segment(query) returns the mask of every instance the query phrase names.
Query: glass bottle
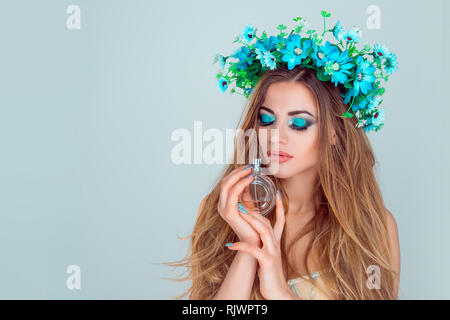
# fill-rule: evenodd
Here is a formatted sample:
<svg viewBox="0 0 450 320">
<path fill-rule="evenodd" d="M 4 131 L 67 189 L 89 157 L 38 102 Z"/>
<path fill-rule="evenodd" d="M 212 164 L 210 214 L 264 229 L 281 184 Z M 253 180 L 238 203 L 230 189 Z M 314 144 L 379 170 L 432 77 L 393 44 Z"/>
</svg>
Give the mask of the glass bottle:
<svg viewBox="0 0 450 320">
<path fill-rule="evenodd" d="M 250 184 L 246 187 L 239 197 L 239 202 L 243 204 L 248 213 L 249 212 L 259 213 L 264 216 L 268 214 L 273 208 L 275 204 L 276 198 L 276 189 L 275 185 L 271 179 L 266 175 L 262 175 L 260 170 L 261 158 L 255 158 L 252 165 L 253 169 L 251 175 L 255 176 Z"/>
</svg>

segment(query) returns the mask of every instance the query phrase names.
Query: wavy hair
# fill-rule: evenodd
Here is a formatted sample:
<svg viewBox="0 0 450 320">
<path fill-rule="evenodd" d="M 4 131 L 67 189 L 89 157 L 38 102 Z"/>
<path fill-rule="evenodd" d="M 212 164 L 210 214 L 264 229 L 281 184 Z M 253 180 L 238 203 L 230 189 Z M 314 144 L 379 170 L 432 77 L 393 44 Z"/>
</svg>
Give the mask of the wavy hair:
<svg viewBox="0 0 450 320">
<path fill-rule="evenodd" d="M 318 172 L 314 189 L 314 216 L 296 235 L 291 243 L 286 247 L 285 232 L 281 239 L 281 246 L 284 272 L 286 277 L 288 268 L 298 271 L 294 262 L 301 263 L 308 271 L 309 280 L 312 281 L 311 274 L 306 262 L 313 250 L 319 253 L 319 264 L 322 278 L 324 286 L 321 290 L 332 299 L 398 299 L 394 295 L 394 284 L 395 272 L 390 263 L 391 251 L 389 242 L 386 209 L 374 172 L 375 156 L 364 129 L 355 127 L 357 119 L 340 117 L 348 108 L 341 96 L 344 89 L 340 84 L 337 88 L 332 83 L 319 81 L 314 70 L 298 66 L 293 69 L 281 68 L 266 71 L 261 77 L 246 103 L 237 127 L 244 131 L 258 128 L 257 117 L 258 109 L 263 102 L 268 88 L 272 83 L 287 81 L 299 82 L 307 86 L 315 96 L 318 108 L 319 142 L 319 155 Z M 171 266 L 187 268 L 188 274 L 184 277 L 171 280 L 180 281 L 192 280 L 191 286 L 176 299 L 189 295 L 189 299 L 212 299 L 222 284 L 236 253 L 224 247 L 224 243 L 240 241 L 234 232 L 218 213 L 217 208 L 220 192 L 220 181 L 238 166 L 236 160 L 239 156 L 235 147 L 233 163 L 226 166 L 214 185 L 211 192 L 203 199 L 192 233 L 183 239 L 190 239 L 190 246 L 187 255 L 181 260 L 167 264 Z M 297 241 L 310 232 L 312 236 L 308 244 L 303 261 L 294 261 L 293 247 Z M 380 289 L 370 289 L 366 284 L 368 267 L 373 265 L 378 266 L 380 273 Z M 278 177 L 270 176 L 276 186 L 282 192 L 285 211 L 289 211 L 287 195 Z M 259 290 L 259 280 L 256 275 L 250 298 L 254 300 L 264 299 Z M 249 143 L 245 141 L 245 161 L 249 163 Z M 330 144 L 330 138 L 333 128 L 336 134 L 336 144 Z M 274 226 L 275 213 L 266 216 Z"/>
</svg>

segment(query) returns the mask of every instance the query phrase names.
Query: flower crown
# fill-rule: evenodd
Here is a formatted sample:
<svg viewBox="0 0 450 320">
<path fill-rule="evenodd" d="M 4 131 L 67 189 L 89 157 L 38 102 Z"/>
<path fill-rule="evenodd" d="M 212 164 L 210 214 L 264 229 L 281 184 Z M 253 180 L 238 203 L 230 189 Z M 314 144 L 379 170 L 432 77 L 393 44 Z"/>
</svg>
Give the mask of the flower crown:
<svg viewBox="0 0 450 320">
<path fill-rule="evenodd" d="M 287 66 L 290 71 L 297 65 L 316 70 L 317 78 L 321 81 L 331 81 L 336 86 L 341 85 L 341 95 L 345 104 L 350 103 L 350 108 L 340 116 L 346 118 L 356 117 L 358 121 L 355 127 L 363 127 L 365 131 L 373 130 L 378 131 L 383 125 L 385 110 L 380 108 L 381 98 L 385 91 L 382 81 L 387 82 L 390 74 L 398 69 L 397 56 L 388 50 L 386 46 L 377 44 L 373 46 L 366 43 L 362 50 L 357 50 L 356 45 L 363 33 L 354 26 L 348 30 L 344 30 L 339 21 L 332 29 L 326 29 L 326 19 L 332 15 L 322 9 L 324 29 L 320 35 L 315 29 L 310 29 L 305 32 L 305 36 L 299 35 L 308 24 L 301 16 L 293 19 L 297 24 L 288 35 L 284 32 L 286 26 L 278 24 L 279 35 L 269 37 L 264 30 L 261 37 L 256 36 L 256 28 L 248 24 L 233 43 L 239 42 L 243 45 L 230 56 L 216 55 L 213 63 L 220 62 L 222 70 L 217 75 L 217 86 L 222 92 L 226 91 L 230 83 L 235 81 L 235 86 L 243 90 L 242 94 L 232 87 L 231 93 L 238 93 L 248 98 L 263 73 L 267 70 Z M 324 42 L 324 35 L 328 32 L 333 33 L 334 38 L 340 42 L 333 44 L 328 41 Z M 234 57 L 237 61 L 230 61 Z"/>
</svg>

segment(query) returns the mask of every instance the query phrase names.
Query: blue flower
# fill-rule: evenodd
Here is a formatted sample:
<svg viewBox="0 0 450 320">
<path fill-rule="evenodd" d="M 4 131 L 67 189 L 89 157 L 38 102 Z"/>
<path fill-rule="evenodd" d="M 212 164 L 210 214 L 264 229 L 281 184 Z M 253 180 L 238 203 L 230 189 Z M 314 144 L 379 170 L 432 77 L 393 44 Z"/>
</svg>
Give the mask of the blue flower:
<svg viewBox="0 0 450 320">
<path fill-rule="evenodd" d="M 275 49 L 276 49 L 276 44 L 279 42 L 277 37 L 273 36 L 270 36 L 262 41 L 258 39 L 255 44 L 255 48 L 256 48 L 262 51 L 271 51 Z"/>
<path fill-rule="evenodd" d="M 385 58 L 389 55 L 389 51 L 387 47 L 383 45 L 377 44 L 374 45 L 373 53 L 376 57 L 381 58 Z"/>
<path fill-rule="evenodd" d="M 274 55 L 273 57 L 273 54 L 267 51 L 265 51 L 263 56 L 264 60 L 264 64 L 270 68 L 272 70 L 274 70 L 276 67 L 276 59 Z"/>
<path fill-rule="evenodd" d="M 337 48 L 328 41 L 327 40 L 324 46 L 319 46 L 315 45 L 313 46 L 314 50 L 314 51 L 311 55 L 311 56 L 316 63 L 316 66 L 319 67 L 324 66 L 327 61 L 328 61 L 328 56 L 326 55 L 336 50 L 337 52 Z"/>
<path fill-rule="evenodd" d="M 375 126 L 369 121 L 364 125 L 363 129 L 364 127 L 364 131 L 368 132 L 375 129 Z"/>
<path fill-rule="evenodd" d="M 240 70 L 245 69 L 250 65 L 252 64 L 252 59 L 251 59 L 254 55 L 255 54 L 250 54 L 250 49 L 245 46 L 242 46 L 241 48 L 234 53 L 233 53 L 232 57 L 237 58 L 240 60 L 237 66 L 238 69 Z"/>
<path fill-rule="evenodd" d="M 363 120 L 364 122 L 364 127 L 363 127 L 366 132 L 380 128 L 383 123 L 382 122 L 384 119 L 385 110 L 383 109 L 379 110 L 377 110 L 373 115 Z"/>
<path fill-rule="evenodd" d="M 335 38 L 339 41 L 343 40 L 343 28 L 340 24 L 339 19 L 336 24 L 332 30 L 333 30 L 333 34 Z"/>
<path fill-rule="evenodd" d="M 386 60 L 384 62 L 384 69 L 388 74 L 392 74 L 393 72 L 397 71 L 398 67 L 398 64 L 397 57 L 394 53 L 390 53 L 386 56 Z"/>
<path fill-rule="evenodd" d="M 384 119 L 385 110 L 383 109 L 381 109 L 377 111 L 372 115 L 371 122 L 374 126 L 377 126 L 381 124 Z"/>
<path fill-rule="evenodd" d="M 345 40 L 349 43 L 354 42 L 354 43 L 358 43 L 360 40 L 360 31 L 356 28 L 352 28 L 354 29 L 349 30 L 344 33 L 343 38 Z"/>
<path fill-rule="evenodd" d="M 356 59 L 357 68 L 355 73 L 355 77 L 353 85 L 356 94 L 362 93 L 366 95 L 368 91 L 372 89 L 372 85 L 375 80 L 374 73 L 376 69 L 369 61 L 365 60 L 362 56 L 358 56 L 357 61 Z"/>
<path fill-rule="evenodd" d="M 374 111 L 374 109 L 378 107 L 382 101 L 380 96 L 377 96 L 369 100 L 367 111 L 370 112 Z"/>
<path fill-rule="evenodd" d="M 352 109 L 355 113 L 357 110 L 364 109 L 367 107 L 368 103 L 368 99 L 362 99 L 359 103 L 355 103 L 352 105 Z"/>
<path fill-rule="evenodd" d="M 331 79 L 335 86 L 339 83 L 344 84 L 348 78 L 351 72 L 349 70 L 354 66 L 352 62 L 352 58 L 348 56 L 348 52 L 347 50 L 339 54 L 339 50 L 330 49 L 331 51 L 327 53 L 328 60 L 325 66 L 325 74 L 331 74 Z"/>
<path fill-rule="evenodd" d="M 282 57 L 282 61 L 288 62 L 288 69 L 291 70 L 297 65 L 301 64 L 302 60 L 308 56 L 308 52 L 312 45 L 312 40 L 310 39 L 303 41 L 303 45 L 301 42 L 301 37 L 297 34 L 290 35 L 286 43 L 286 48 L 281 50 L 280 52 L 285 54 Z"/>
<path fill-rule="evenodd" d="M 261 64 L 264 65 L 263 56 L 264 52 L 265 51 L 257 48 L 255 49 L 256 57 L 257 59 L 261 60 Z"/>
<path fill-rule="evenodd" d="M 225 60 L 223 55 L 219 54 L 218 55 L 217 53 L 215 62 L 218 61 L 219 61 L 222 69 L 225 67 Z"/>
<path fill-rule="evenodd" d="M 223 77 L 222 77 L 218 79 L 217 84 L 218 89 L 222 91 L 223 92 L 225 92 L 228 87 L 228 81 Z"/>
<path fill-rule="evenodd" d="M 268 67 L 272 70 L 274 70 L 276 67 L 276 59 L 274 55 L 268 51 L 262 51 L 258 49 L 255 49 L 256 54 L 256 58 L 260 60 L 263 67 Z"/>
<path fill-rule="evenodd" d="M 341 95 L 344 100 L 344 104 L 345 104 L 349 103 L 352 97 L 357 95 L 354 92 L 353 88 L 347 88 L 346 92 L 343 94 L 341 94 Z"/>
<path fill-rule="evenodd" d="M 252 25 L 248 25 L 241 33 L 241 38 L 244 43 L 249 43 L 254 37 L 255 39 L 255 29 Z"/>
</svg>

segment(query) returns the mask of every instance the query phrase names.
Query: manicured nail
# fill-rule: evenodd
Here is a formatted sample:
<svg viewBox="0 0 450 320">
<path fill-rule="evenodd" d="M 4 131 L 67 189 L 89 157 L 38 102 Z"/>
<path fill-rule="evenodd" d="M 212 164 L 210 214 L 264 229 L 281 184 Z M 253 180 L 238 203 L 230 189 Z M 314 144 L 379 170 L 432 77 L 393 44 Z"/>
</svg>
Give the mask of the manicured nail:
<svg viewBox="0 0 450 320">
<path fill-rule="evenodd" d="M 228 247 L 234 244 L 230 242 L 228 243 L 226 243 L 225 246 Z"/>
<path fill-rule="evenodd" d="M 282 198 L 280 190 L 277 190 L 277 192 L 281 199 L 281 196 Z"/>
<path fill-rule="evenodd" d="M 249 169 L 252 168 L 252 165 L 250 164 L 246 166 L 245 169 Z"/>
<path fill-rule="evenodd" d="M 238 210 L 243 213 L 246 214 L 248 213 L 244 207 L 238 207 Z"/>
<path fill-rule="evenodd" d="M 245 178 L 249 178 L 255 175 L 252 173 L 250 174 Z"/>
<path fill-rule="evenodd" d="M 238 210 L 243 213 L 245 214 L 249 213 L 246 211 L 244 204 L 243 206 L 239 201 L 238 204 Z"/>
</svg>

